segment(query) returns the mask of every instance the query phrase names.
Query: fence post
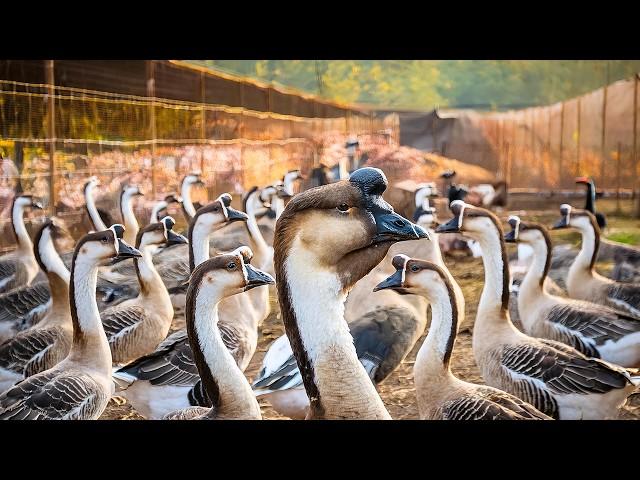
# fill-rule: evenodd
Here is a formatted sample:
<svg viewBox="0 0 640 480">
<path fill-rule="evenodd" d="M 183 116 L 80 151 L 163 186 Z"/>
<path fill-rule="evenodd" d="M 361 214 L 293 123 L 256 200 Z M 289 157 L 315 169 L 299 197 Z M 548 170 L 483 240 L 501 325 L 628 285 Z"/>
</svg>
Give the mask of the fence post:
<svg viewBox="0 0 640 480">
<path fill-rule="evenodd" d="M 147 97 L 150 97 L 151 101 L 149 107 L 150 137 L 151 135 L 151 173 L 152 195 L 155 200 L 156 193 L 156 143 L 157 131 L 155 109 L 155 65 L 153 60 L 146 61 L 147 79 Z"/>
<path fill-rule="evenodd" d="M 201 112 L 201 129 L 200 134 L 202 142 L 200 150 L 200 171 L 204 174 L 204 149 L 206 138 L 206 95 L 205 76 L 204 72 L 200 72 L 200 90 Z"/>
<path fill-rule="evenodd" d="M 601 144 L 601 166 L 600 179 L 601 187 L 605 187 L 605 173 L 606 151 L 606 120 L 607 102 L 608 84 L 604 86 L 603 91 L 602 119 Z"/>
<path fill-rule="evenodd" d="M 45 60 L 46 80 L 48 92 L 47 98 L 48 102 L 48 112 L 47 110 L 48 122 L 49 152 L 49 207 L 51 215 L 55 215 L 56 195 L 56 180 L 55 157 L 56 140 L 55 127 L 55 87 L 54 60 Z"/>
<path fill-rule="evenodd" d="M 563 139 L 564 133 L 564 120 L 565 106 L 565 102 L 562 102 L 561 107 L 560 131 L 559 155 L 558 169 L 559 171 L 559 186 L 563 185 L 562 184 L 563 172 L 562 168 L 563 164 L 563 151 L 564 143 Z"/>
<path fill-rule="evenodd" d="M 640 82 L 640 73 L 636 73 L 634 76 L 634 87 L 633 110 L 633 148 L 632 152 L 633 156 L 632 163 L 633 161 L 633 175 L 635 176 L 636 182 L 635 188 L 636 202 L 635 214 L 636 218 L 640 218 L 640 175 L 638 171 L 639 162 L 638 162 L 637 139 L 638 99 L 638 86 Z"/>
<path fill-rule="evenodd" d="M 617 172 L 616 179 L 616 212 L 620 213 L 620 193 L 621 171 L 621 154 L 622 148 L 620 140 L 617 145 L 617 163 L 616 168 Z"/>
<path fill-rule="evenodd" d="M 577 136 L 576 159 L 576 176 L 580 176 L 581 144 L 581 96 L 577 103 Z"/>
</svg>

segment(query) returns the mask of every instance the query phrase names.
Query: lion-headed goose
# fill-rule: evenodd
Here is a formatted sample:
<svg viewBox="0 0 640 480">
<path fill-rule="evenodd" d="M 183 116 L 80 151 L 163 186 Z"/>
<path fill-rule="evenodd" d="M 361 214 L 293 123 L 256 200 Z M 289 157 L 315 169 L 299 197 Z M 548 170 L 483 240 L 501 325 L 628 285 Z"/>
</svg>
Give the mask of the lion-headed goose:
<svg viewBox="0 0 640 480">
<path fill-rule="evenodd" d="M 62 233 L 64 229 L 56 219 L 49 219 L 41 226 L 35 237 L 35 252 L 38 263 L 47 276 L 50 295 L 50 302 L 44 304 L 44 315 L 38 323 L 0 344 L 0 392 L 4 391 L 13 384 L 29 376 L 52 367 L 68 355 L 71 343 L 72 325 L 69 301 L 69 289 L 70 273 L 55 249 L 54 238 Z"/>
<path fill-rule="evenodd" d="M 585 210 L 576 209 L 567 204 L 563 204 L 560 208 L 562 218 L 554 225 L 553 229 L 570 228 L 575 228 L 580 232 L 582 239 L 581 249 L 572 264 L 569 270 L 566 283 L 568 292 L 571 297 L 605 305 L 625 312 L 640 319 L 640 284 L 617 282 L 598 274 L 595 270 L 595 264 L 600 245 L 600 229 L 595 218 L 592 213 Z"/>
<path fill-rule="evenodd" d="M 455 201 L 450 205 L 454 216 L 449 222 L 436 228 L 437 233 L 455 232 L 462 233 L 478 241 L 482 249 L 485 274 L 485 282 L 478 307 L 472 342 L 475 359 L 487 384 L 517 396 L 531 404 L 544 413 L 556 419 L 598 419 L 615 417 L 628 396 L 634 391 L 636 379 L 632 378 L 628 370 L 601 360 L 587 357 L 575 349 L 557 341 L 531 337 L 519 331 L 511 322 L 508 309 L 509 297 L 509 274 L 504 234 L 498 218 L 487 210 L 467 204 L 462 201 Z"/>
<path fill-rule="evenodd" d="M 186 308 L 186 327 L 196 366 L 205 389 L 212 402 L 212 408 L 194 407 L 168 414 L 164 419 L 261 419 L 260 408 L 244 375 L 224 343 L 219 327 L 218 304 L 223 298 L 242 293 L 259 286 L 273 284 L 274 280 L 270 275 L 253 267 L 248 263 L 251 259 L 252 253 L 248 247 L 241 247 L 229 254 L 219 255 L 200 264 L 193 271 L 187 293 Z"/>
<path fill-rule="evenodd" d="M 172 230 L 175 225 L 174 218 L 167 216 L 159 222 L 150 224 L 138 232 L 136 240 L 136 247 L 142 254 L 141 258 L 134 258 L 135 269 L 141 293 L 136 297 L 101 312 L 102 321 L 111 350 L 113 362 L 122 364 L 152 352 L 167 335 L 173 319 L 174 311 L 169 294 L 160 276 L 153 265 L 152 250 L 159 245 L 187 244 L 187 239 Z"/>
<path fill-rule="evenodd" d="M 386 254 L 389 247 L 397 241 L 428 237 L 427 232 L 395 213 L 392 207 L 381 197 L 387 186 L 386 178 L 380 169 L 364 168 L 354 172 L 348 180 L 311 189 L 292 197 L 278 221 L 274 240 L 275 262 L 278 296 L 284 325 L 296 359 L 310 404 L 308 418 L 337 419 L 341 418 L 386 419 L 390 417 L 366 371 L 359 359 L 347 324 L 344 318 L 344 302 L 349 289 L 375 266 Z"/>
<path fill-rule="evenodd" d="M 77 242 L 72 263 L 70 283 L 70 302 L 73 330 L 71 349 L 67 357 L 51 369 L 40 372 L 27 378 L 0 395 L 0 419 L 33 420 L 76 419 L 82 420 L 97 419 L 105 409 L 113 390 L 111 353 L 101 322 L 95 296 L 98 267 L 116 257 L 139 257 L 140 253 L 123 240 L 124 226 L 114 224 L 110 229 L 85 235 Z"/>
<path fill-rule="evenodd" d="M 551 239 L 545 227 L 537 223 L 523 222 L 515 215 L 508 219 L 512 229 L 505 237 L 505 241 L 510 242 L 527 243 L 534 251 L 533 261 L 521 285 L 518 295 L 518 307 L 522 324 L 526 333 L 533 336 L 560 341 L 573 347 L 588 356 L 598 358 L 627 367 L 640 367 L 640 320 L 621 313 L 608 307 L 590 302 L 555 296 L 546 291 L 545 284 L 551 261 Z"/>
<path fill-rule="evenodd" d="M 393 257 L 393 265 L 396 269 L 395 273 L 376 287 L 377 290 L 391 289 L 402 295 L 414 293 L 426 297 L 432 307 L 432 319 L 428 334 L 417 354 L 414 366 L 415 387 L 420 418 L 431 420 L 520 420 L 551 419 L 531 405 L 514 396 L 495 388 L 473 384 L 456 378 L 451 371 L 450 363 L 458 328 L 464 317 L 464 301 L 461 290 L 447 269 L 430 262 L 413 258 L 403 255 Z"/>
<path fill-rule="evenodd" d="M 11 210 L 11 223 L 13 231 L 17 244 L 17 249 L 0 257 L 0 293 L 7 292 L 15 288 L 25 285 L 29 285 L 38 273 L 39 268 L 33 252 L 33 244 L 25 226 L 24 219 L 24 213 L 27 208 L 39 209 L 43 208 L 40 202 L 35 199 L 32 195 L 26 194 L 21 194 L 14 197 Z"/>
</svg>

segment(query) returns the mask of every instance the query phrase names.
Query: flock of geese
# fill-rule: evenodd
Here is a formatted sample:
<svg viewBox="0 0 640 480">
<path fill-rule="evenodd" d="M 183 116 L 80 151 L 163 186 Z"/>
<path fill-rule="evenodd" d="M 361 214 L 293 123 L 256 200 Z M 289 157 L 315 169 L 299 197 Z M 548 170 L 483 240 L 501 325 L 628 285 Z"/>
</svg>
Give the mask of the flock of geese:
<svg viewBox="0 0 640 480">
<path fill-rule="evenodd" d="M 349 178 L 294 194 L 300 171 L 289 171 L 282 180 L 264 188 L 252 188 L 243 198 L 243 211 L 234 209 L 226 192 L 205 206 L 191 202 L 191 188 L 204 184 L 197 172 L 184 177 L 179 191 L 154 204 L 148 226 L 140 227 L 133 208 L 134 199 L 143 194 L 137 186 L 124 186 L 118 203 L 123 224 L 112 223 L 93 201 L 98 181 L 94 176 L 84 186 L 87 214 L 93 227 L 69 252 L 58 252 L 58 241 L 69 234 L 56 216 L 43 221 L 32 240 L 23 221 L 25 210 L 43 208 L 30 194 L 17 195 L 12 204 L 12 225 L 18 247 L 0 261 L 0 419 L 98 419 L 114 394 L 123 397 L 147 419 L 262 419 L 258 398 L 263 397 L 281 414 L 294 419 L 391 419 L 375 387 L 400 365 L 426 330 L 430 308 L 431 324 L 417 355 L 414 368 L 417 403 L 420 419 L 489 420 L 516 419 L 613 419 L 640 382 L 640 285 L 609 280 L 593 270 L 600 243 L 600 226 L 592 205 L 583 210 L 562 204 L 556 227 L 579 230 L 583 241 L 566 279 L 568 297 L 547 291 L 552 245 L 546 226 L 511 216 L 506 236 L 499 218 L 487 209 L 456 199 L 448 206 L 454 218 L 440 225 L 430 201 L 439 194 L 431 183 L 416 190 L 413 223 L 400 215 L 382 198 L 388 183 L 382 170 L 368 167 L 353 171 Z M 486 386 L 457 379 L 450 369 L 452 353 L 466 307 L 462 291 L 443 260 L 437 237 L 456 233 L 472 239 L 480 246 L 485 278 L 473 331 L 472 350 Z M 269 287 L 274 283 L 286 334 L 275 340 L 266 352 L 261 371 L 250 385 L 244 373 L 257 347 L 259 328 L 270 312 Z M 513 325 L 509 312 L 510 278 L 507 243 L 526 245 L 534 252 L 516 299 L 522 330 Z M 178 233 L 175 220 L 166 214 L 170 204 L 180 205 L 189 230 Z"/>
</svg>

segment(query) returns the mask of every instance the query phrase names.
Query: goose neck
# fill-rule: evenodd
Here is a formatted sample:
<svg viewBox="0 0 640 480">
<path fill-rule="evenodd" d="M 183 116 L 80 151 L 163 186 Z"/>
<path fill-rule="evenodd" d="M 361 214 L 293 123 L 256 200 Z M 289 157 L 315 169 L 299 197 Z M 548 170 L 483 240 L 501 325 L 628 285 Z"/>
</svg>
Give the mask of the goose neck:
<svg viewBox="0 0 640 480">
<path fill-rule="evenodd" d="M 139 249 L 142 254 L 142 258 L 135 258 L 134 262 L 141 292 L 144 295 L 148 295 L 153 293 L 166 291 L 162 280 L 154 265 L 152 258 L 153 257 L 152 253 L 155 248 L 153 245 L 142 245 Z"/>
<path fill-rule="evenodd" d="M 93 195 L 93 191 L 95 186 L 91 185 L 86 188 L 85 195 L 85 202 L 88 213 L 93 225 L 95 231 L 102 231 L 107 229 L 107 227 L 102 220 L 97 209 Z"/>
<path fill-rule="evenodd" d="M 256 204 L 258 200 L 259 192 L 256 191 L 250 195 L 246 203 L 246 212 L 248 216 L 248 219 L 246 223 L 252 241 L 253 241 L 255 248 L 254 253 L 260 258 L 264 260 L 260 263 L 266 262 L 266 258 L 268 257 L 270 248 L 263 236 L 257 223 L 255 215 L 256 213 Z"/>
<path fill-rule="evenodd" d="M 18 246 L 18 250 L 25 253 L 31 257 L 33 245 L 26 228 L 24 220 L 24 206 L 17 203 L 16 202 L 12 210 L 12 225 Z"/>
<path fill-rule="evenodd" d="M 130 244 L 135 244 L 135 240 L 139 229 L 139 225 L 134 213 L 132 203 L 132 195 L 124 193 L 121 199 L 121 213 L 125 228 L 125 240 Z"/>
<path fill-rule="evenodd" d="M 191 197 L 191 192 L 192 184 L 187 182 L 183 182 L 181 189 L 181 194 L 183 202 L 182 204 L 183 210 L 189 218 L 193 218 L 196 214 L 196 210 L 193 204 Z"/>
<path fill-rule="evenodd" d="M 196 266 L 209 259 L 209 243 L 210 229 L 208 226 L 196 221 L 195 223 L 189 231 L 189 254 L 190 270 L 192 271 Z"/>
<path fill-rule="evenodd" d="M 304 249 L 296 238 L 282 264 L 276 267 L 280 274 L 277 283 L 279 299 L 282 306 L 283 321 L 302 375 L 306 392 L 310 400 L 312 418 L 355 418 L 386 419 L 390 417 L 375 388 L 359 360 L 344 315 L 344 305 L 346 294 L 336 273 L 319 267 L 318 259 L 310 252 Z"/>
<path fill-rule="evenodd" d="M 166 208 L 167 208 L 168 204 L 166 201 L 162 200 L 155 203 L 152 209 L 152 210 L 150 218 L 150 223 L 156 223 L 160 221 L 159 214 L 159 212 Z"/>
<path fill-rule="evenodd" d="M 599 231 L 597 234 L 594 226 L 590 224 L 588 227 L 583 227 L 579 228 L 581 235 L 581 248 L 570 269 L 569 275 L 570 275 L 580 272 L 587 272 L 592 275 L 599 248 Z"/>
<path fill-rule="evenodd" d="M 533 258 L 523 280 L 519 295 L 518 296 L 519 302 L 524 302 L 528 303 L 541 296 L 544 290 L 544 283 L 547 277 L 550 266 L 551 258 L 551 246 L 550 239 L 546 238 L 544 240 L 536 241 L 530 244 L 533 251 Z"/>
<path fill-rule="evenodd" d="M 509 298 L 508 283 L 509 275 L 505 243 L 501 236 L 501 231 L 496 227 L 485 230 L 481 235 L 475 236 L 481 247 L 483 263 L 485 274 L 485 282 L 478 308 L 477 321 L 503 321 L 502 317 L 508 312 L 508 304 Z"/>
</svg>

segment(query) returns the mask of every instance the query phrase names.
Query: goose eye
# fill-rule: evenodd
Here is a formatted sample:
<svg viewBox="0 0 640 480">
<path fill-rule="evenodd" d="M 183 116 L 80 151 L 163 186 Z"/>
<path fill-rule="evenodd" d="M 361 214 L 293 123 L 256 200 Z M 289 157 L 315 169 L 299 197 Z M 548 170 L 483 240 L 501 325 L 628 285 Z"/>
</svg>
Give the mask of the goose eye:
<svg viewBox="0 0 640 480">
<path fill-rule="evenodd" d="M 233 270 L 236 269 L 236 264 L 235 262 L 231 262 L 227 265 L 227 269 L 229 270 Z"/>
<path fill-rule="evenodd" d="M 108 238 L 106 237 L 102 237 L 101 240 L 102 243 L 106 243 L 108 242 Z"/>
<path fill-rule="evenodd" d="M 349 210 L 349 206 L 345 203 L 340 203 L 342 204 L 338 205 L 337 209 L 342 212 L 345 212 Z"/>
<path fill-rule="evenodd" d="M 410 269 L 412 272 L 416 272 L 420 270 L 420 268 L 416 265 L 412 265 L 410 268 Z"/>
</svg>

